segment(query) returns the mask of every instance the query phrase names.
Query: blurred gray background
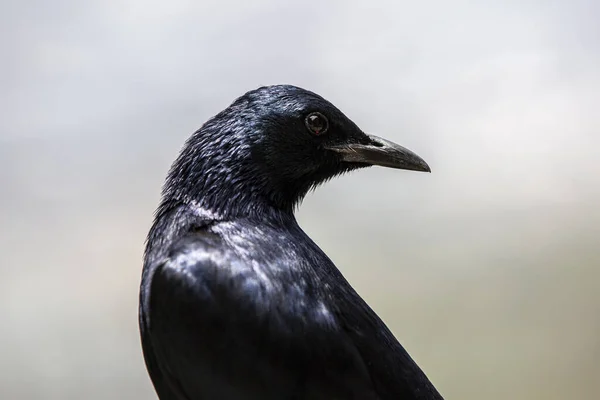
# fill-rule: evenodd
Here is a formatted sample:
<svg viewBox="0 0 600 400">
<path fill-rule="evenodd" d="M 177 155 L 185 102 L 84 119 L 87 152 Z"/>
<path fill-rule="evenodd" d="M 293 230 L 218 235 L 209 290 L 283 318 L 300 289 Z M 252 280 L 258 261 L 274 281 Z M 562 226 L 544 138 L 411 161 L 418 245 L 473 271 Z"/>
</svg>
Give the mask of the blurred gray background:
<svg viewBox="0 0 600 400">
<path fill-rule="evenodd" d="M 366 131 L 400 142 L 425 158 L 434 170 L 431 175 L 373 168 L 347 175 L 308 195 L 297 218 L 389 325 L 447 399 L 600 399 L 600 141 L 600 4 L 594 0 L 556 1 L 301 1 L 75 1 L 1 1 L 0 6 L 0 186 L 0 399 L 155 399 L 143 362 L 137 329 L 137 301 L 143 244 L 167 169 L 187 136 L 244 92 L 265 84 L 290 83 L 311 89 L 333 102 Z"/>
</svg>

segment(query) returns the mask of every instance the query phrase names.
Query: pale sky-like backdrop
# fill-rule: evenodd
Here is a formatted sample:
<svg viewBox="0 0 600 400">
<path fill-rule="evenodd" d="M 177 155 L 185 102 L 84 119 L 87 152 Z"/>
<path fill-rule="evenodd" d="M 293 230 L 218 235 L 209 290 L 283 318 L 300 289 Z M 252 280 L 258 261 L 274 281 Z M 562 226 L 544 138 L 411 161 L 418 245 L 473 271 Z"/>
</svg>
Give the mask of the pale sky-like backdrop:
<svg viewBox="0 0 600 400">
<path fill-rule="evenodd" d="M 297 215 L 301 224 L 390 327 L 447 400 L 599 399 L 600 391 L 600 2 L 593 0 L 557 1 L 281 1 L 1 0 L 0 15 L 0 398 L 9 400 L 156 399 L 143 363 L 137 325 L 137 302 L 143 244 L 166 172 L 184 141 L 199 125 L 247 91 L 266 84 L 289 83 L 317 92 L 335 104 L 367 132 L 393 140 L 415 151 L 431 165 L 432 174 L 372 168 L 346 175 L 310 193 Z"/>
</svg>

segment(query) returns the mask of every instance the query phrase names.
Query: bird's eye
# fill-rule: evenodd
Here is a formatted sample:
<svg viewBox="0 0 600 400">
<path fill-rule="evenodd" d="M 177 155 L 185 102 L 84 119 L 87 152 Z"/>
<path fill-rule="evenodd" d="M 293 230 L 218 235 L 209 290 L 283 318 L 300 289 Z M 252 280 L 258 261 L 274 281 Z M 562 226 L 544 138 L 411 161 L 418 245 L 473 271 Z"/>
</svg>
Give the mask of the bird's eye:
<svg viewBox="0 0 600 400">
<path fill-rule="evenodd" d="M 308 130 L 315 135 L 321 135 L 325 133 L 328 129 L 329 125 L 327 118 L 322 114 L 318 112 L 311 112 L 305 119 L 305 124 Z"/>
</svg>

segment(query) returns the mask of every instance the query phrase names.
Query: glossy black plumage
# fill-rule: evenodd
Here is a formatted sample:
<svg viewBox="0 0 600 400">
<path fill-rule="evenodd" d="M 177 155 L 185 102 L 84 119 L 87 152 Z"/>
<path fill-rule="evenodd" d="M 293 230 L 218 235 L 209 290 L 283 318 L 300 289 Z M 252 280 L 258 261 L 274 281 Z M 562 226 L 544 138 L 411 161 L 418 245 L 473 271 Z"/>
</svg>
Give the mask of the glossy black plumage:
<svg viewBox="0 0 600 400">
<path fill-rule="evenodd" d="M 357 294 L 328 257 L 298 226 L 292 211 L 309 189 L 340 173 L 374 164 L 428 172 L 429 168 L 417 155 L 399 146 L 363 132 L 340 111 L 318 95 L 293 86 L 281 85 L 261 88 L 245 94 L 191 136 L 168 174 L 161 203 L 148 237 L 140 295 L 140 328 L 146 365 L 160 400 L 244 399 L 443 399 L 381 320 Z M 306 116 L 317 111 L 329 119 L 326 133 L 313 134 L 307 129 Z"/>
</svg>

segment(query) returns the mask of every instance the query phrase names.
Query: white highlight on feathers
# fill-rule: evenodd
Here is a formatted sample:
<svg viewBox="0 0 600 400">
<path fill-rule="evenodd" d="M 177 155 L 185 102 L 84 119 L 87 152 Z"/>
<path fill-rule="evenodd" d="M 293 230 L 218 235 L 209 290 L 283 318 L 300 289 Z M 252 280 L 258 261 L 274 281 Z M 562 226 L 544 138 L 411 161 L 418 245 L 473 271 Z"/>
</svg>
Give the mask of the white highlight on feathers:
<svg viewBox="0 0 600 400">
<path fill-rule="evenodd" d="M 204 219 L 211 220 L 218 220 L 224 218 L 220 214 L 202 207 L 197 200 L 190 200 L 190 205 L 196 215 Z"/>
</svg>

